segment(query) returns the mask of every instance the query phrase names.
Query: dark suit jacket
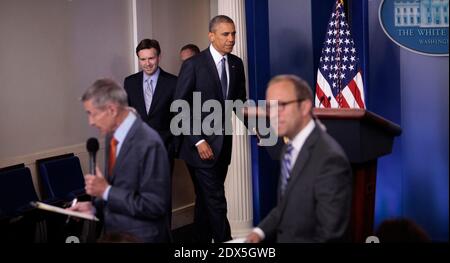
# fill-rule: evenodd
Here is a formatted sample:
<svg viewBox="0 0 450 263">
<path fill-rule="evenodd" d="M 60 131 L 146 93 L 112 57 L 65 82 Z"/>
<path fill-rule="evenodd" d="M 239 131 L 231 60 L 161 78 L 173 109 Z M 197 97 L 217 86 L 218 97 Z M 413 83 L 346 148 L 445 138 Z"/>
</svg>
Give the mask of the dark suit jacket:
<svg viewBox="0 0 450 263">
<path fill-rule="evenodd" d="M 100 199 L 95 200 L 97 210 L 104 219 L 105 232 L 125 232 L 134 236 L 145 242 L 166 242 L 170 240 L 168 215 L 171 190 L 171 183 L 167 153 L 160 138 L 156 132 L 142 121 L 138 116 L 128 133 L 119 152 L 112 175 L 107 174 L 108 168 L 108 160 L 105 166 L 105 177 L 111 186 L 107 203 Z M 107 135 L 105 156 L 109 156 L 109 137 Z"/>
<path fill-rule="evenodd" d="M 170 122 L 172 115 L 170 111 L 170 106 L 173 100 L 177 81 L 177 77 L 160 69 L 160 74 L 155 89 L 155 93 L 153 97 L 149 112 L 146 112 L 143 90 L 143 72 L 141 71 L 135 74 L 128 76 L 124 81 L 124 87 L 127 93 L 129 105 L 135 108 L 141 117 L 141 119 L 158 132 L 162 139 L 168 151 L 172 153 L 173 152 L 172 145 L 173 137 L 170 131 Z"/>
<path fill-rule="evenodd" d="M 259 225 L 269 239 L 275 237 L 277 242 L 318 242 L 341 241 L 346 235 L 350 219 L 352 190 L 352 177 L 350 164 L 340 145 L 330 136 L 319 128 L 318 124 L 306 140 L 294 164 L 284 197 L 279 201 L 277 205 Z"/>
<path fill-rule="evenodd" d="M 188 101 L 191 108 L 191 122 L 193 121 L 193 92 L 201 92 L 200 108 L 206 100 L 215 100 L 222 103 L 222 109 L 225 109 L 220 80 L 213 58 L 208 48 L 197 55 L 186 60 L 183 64 L 178 77 L 175 99 L 180 99 Z M 222 115 L 222 128 L 219 135 L 207 135 L 203 134 L 197 135 L 193 135 L 192 130 L 192 122 L 190 129 L 191 135 L 184 136 L 180 149 L 180 157 L 186 161 L 191 166 L 204 168 L 211 167 L 215 164 L 218 159 L 219 154 L 223 154 L 223 161 L 229 165 L 231 158 L 231 135 L 226 138 L 223 136 L 225 127 L 231 127 L 231 111 L 226 115 L 223 110 Z M 245 78 L 244 67 L 241 59 L 234 55 L 228 53 L 229 75 L 229 79 L 228 100 L 242 100 L 244 103 L 246 99 Z M 201 160 L 195 144 L 202 139 L 205 139 L 211 147 L 216 158 L 214 160 L 206 161 Z M 197 117 L 196 121 L 201 124 L 206 117 L 211 113 L 202 113 Z"/>
</svg>

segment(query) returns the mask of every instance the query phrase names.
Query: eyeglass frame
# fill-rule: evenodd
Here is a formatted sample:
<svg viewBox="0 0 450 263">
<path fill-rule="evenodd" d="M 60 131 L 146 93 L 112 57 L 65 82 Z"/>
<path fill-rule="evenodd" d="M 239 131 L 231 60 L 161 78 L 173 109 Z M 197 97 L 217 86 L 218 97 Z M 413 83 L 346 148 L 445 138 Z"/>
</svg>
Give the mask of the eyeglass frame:
<svg viewBox="0 0 450 263">
<path fill-rule="evenodd" d="M 278 112 L 279 110 L 283 111 L 287 105 L 294 103 L 303 102 L 301 101 L 307 100 L 303 98 L 301 99 L 297 99 L 289 101 L 283 102 L 277 101 Z M 266 105 L 266 112 L 269 113 L 271 108 L 270 101 Z"/>
</svg>

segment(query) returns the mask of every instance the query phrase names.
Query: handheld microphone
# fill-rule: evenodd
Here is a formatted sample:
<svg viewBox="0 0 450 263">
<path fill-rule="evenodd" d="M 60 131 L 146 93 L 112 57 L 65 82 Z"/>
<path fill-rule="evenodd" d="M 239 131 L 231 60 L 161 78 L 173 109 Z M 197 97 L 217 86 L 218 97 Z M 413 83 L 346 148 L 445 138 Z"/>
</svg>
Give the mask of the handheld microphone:
<svg viewBox="0 0 450 263">
<path fill-rule="evenodd" d="M 86 145 L 87 150 L 89 153 L 89 173 L 94 175 L 96 174 L 95 170 L 96 164 L 96 154 L 99 148 L 99 143 L 97 139 L 93 137 L 87 140 Z"/>
</svg>

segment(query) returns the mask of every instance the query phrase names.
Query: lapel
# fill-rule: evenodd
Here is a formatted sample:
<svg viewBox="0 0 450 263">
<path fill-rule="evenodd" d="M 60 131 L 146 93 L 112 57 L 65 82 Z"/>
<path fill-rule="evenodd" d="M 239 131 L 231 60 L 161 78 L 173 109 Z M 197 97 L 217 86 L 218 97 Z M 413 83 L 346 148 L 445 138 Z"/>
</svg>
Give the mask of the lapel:
<svg viewBox="0 0 450 263">
<path fill-rule="evenodd" d="M 291 172 L 290 177 L 283 200 L 282 199 L 283 212 L 286 204 L 286 200 L 289 198 L 288 196 L 292 190 L 295 183 L 302 175 L 303 170 L 304 170 L 306 165 L 310 160 L 312 150 L 319 137 L 320 133 L 320 129 L 317 124 L 313 130 L 306 140 L 301 150 L 298 155 Z M 283 150 L 283 156 L 286 149 L 286 145 Z"/>
<path fill-rule="evenodd" d="M 136 106 L 136 110 L 138 111 L 139 115 L 143 117 L 148 115 L 146 111 L 145 104 L 145 102 L 143 90 L 143 71 L 141 71 L 138 76 L 139 77 L 135 78 L 135 83 L 134 83 L 136 98 L 135 96 Z"/>
<path fill-rule="evenodd" d="M 109 162 L 110 146 L 110 142 L 112 135 L 108 135 L 106 136 L 105 137 L 105 151 L 104 164 L 105 170 L 104 168 L 104 173 L 105 177 L 109 184 L 110 182 L 111 184 L 111 175 L 109 175 Z"/>
<path fill-rule="evenodd" d="M 165 73 L 160 67 L 160 73 L 156 84 L 154 87 L 154 92 L 151 105 L 148 113 L 148 117 L 150 117 L 157 106 L 157 104 L 161 103 L 162 102 L 161 99 L 164 93 L 163 87 L 165 87 L 164 82 L 165 84 Z"/>
<path fill-rule="evenodd" d="M 234 93 L 233 87 L 235 87 L 234 82 L 235 84 L 236 78 L 236 71 L 235 73 L 236 67 L 236 62 L 230 53 L 229 55 L 228 53 L 228 57 L 229 75 L 230 75 L 229 78 L 230 79 L 229 83 L 228 94 L 227 93 L 228 98 L 233 98 L 232 93 L 233 91 Z"/>
<path fill-rule="evenodd" d="M 213 90 L 217 97 L 222 99 L 223 101 L 224 99 L 222 93 L 221 84 L 218 72 L 213 58 L 211 52 L 210 54 L 209 48 L 208 48 L 205 53 L 206 55 L 205 60 L 206 58 L 207 67 L 210 71 L 210 76 L 213 76 L 215 84 L 216 87 Z"/>
<path fill-rule="evenodd" d="M 116 172 L 117 170 L 121 170 L 121 166 L 123 166 L 125 162 L 124 161 L 125 156 L 127 156 L 133 144 L 134 136 L 138 128 L 141 123 L 141 120 L 139 116 L 135 116 L 137 117 L 127 134 L 122 144 L 119 154 L 116 159 L 115 166 L 113 170 L 112 174 L 109 179 L 110 183 L 113 183 L 115 178 Z M 109 156 L 109 146 L 108 149 L 108 155 L 106 156 Z M 109 144 L 109 140 L 108 141 L 108 146 Z M 108 138 L 110 139 L 111 137 Z"/>
</svg>

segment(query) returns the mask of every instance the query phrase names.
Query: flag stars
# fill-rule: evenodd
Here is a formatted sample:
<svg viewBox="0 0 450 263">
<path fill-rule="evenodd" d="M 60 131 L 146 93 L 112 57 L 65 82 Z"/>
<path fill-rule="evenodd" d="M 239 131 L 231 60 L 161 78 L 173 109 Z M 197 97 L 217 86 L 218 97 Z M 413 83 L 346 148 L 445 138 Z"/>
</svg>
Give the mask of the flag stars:
<svg viewBox="0 0 450 263">
<path fill-rule="evenodd" d="M 320 62 L 319 69 L 324 77 L 328 82 L 333 90 L 333 93 L 337 94 L 341 85 L 344 86 L 351 78 L 358 66 L 358 59 L 356 55 L 356 50 L 351 35 L 350 28 L 346 20 L 346 16 L 342 9 L 343 4 L 340 4 L 331 15 L 331 19 L 329 21 L 321 57 L 320 58 Z"/>
</svg>

